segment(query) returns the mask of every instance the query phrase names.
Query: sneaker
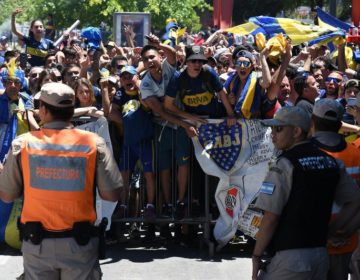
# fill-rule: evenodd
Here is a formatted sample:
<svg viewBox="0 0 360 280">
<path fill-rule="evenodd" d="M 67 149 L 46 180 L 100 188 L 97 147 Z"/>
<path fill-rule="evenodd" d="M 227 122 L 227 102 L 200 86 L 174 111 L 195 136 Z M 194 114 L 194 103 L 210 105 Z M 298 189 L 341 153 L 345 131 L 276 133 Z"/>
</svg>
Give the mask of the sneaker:
<svg viewBox="0 0 360 280">
<path fill-rule="evenodd" d="M 163 204 L 162 209 L 162 217 L 169 218 L 171 218 L 172 217 L 172 213 L 173 209 L 172 205 L 167 204 Z"/>
<path fill-rule="evenodd" d="M 136 222 L 132 223 L 134 224 L 131 224 L 128 234 L 129 234 L 130 239 L 140 239 L 141 235 L 141 234 L 140 230 Z"/>
<path fill-rule="evenodd" d="M 156 217 L 155 207 L 149 206 L 147 206 L 144 211 L 144 219 L 147 221 L 155 221 Z"/>
<path fill-rule="evenodd" d="M 185 203 L 183 202 L 177 202 L 175 213 L 175 219 L 180 220 L 184 219 L 185 218 L 185 214 L 186 210 Z"/>
<path fill-rule="evenodd" d="M 112 219 L 116 220 L 117 219 L 122 219 L 127 217 L 127 209 L 126 205 L 122 204 L 120 206 L 119 202 L 116 207 L 112 216 Z"/>
</svg>

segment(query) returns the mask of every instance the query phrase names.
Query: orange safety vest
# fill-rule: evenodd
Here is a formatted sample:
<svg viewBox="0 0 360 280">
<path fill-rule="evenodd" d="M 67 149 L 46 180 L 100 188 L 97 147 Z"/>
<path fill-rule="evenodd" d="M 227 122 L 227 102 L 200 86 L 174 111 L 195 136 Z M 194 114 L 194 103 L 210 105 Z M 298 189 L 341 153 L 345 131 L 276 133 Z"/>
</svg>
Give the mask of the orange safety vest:
<svg viewBox="0 0 360 280">
<path fill-rule="evenodd" d="M 347 143 L 347 147 L 343 150 L 339 152 L 332 152 L 325 150 L 323 150 L 335 158 L 343 161 L 347 171 L 360 187 L 360 151 L 353 145 Z M 347 243 L 343 246 L 338 247 L 328 246 L 328 251 L 329 255 L 333 255 L 349 253 L 353 252 L 357 247 L 358 240 L 358 236 L 357 232 L 352 234 Z M 337 207 L 333 207 L 332 219 L 335 219 L 336 215 L 342 208 Z"/>
<path fill-rule="evenodd" d="M 358 149 L 360 149 L 360 138 L 358 138 L 353 142 L 351 143 Z"/>
<path fill-rule="evenodd" d="M 28 134 L 23 144 L 21 152 L 21 162 L 24 184 L 24 202 L 21 217 L 21 223 L 36 221 L 40 221 L 45 229 L 51 231 L 62 231 L 72 229 L 75 222 L 88 221 L 93 224 L 96 220 L 95 199 L 94 183 L 96 160 L 96 137 L 93 133 L 76 129 L 65 129 L 61 130 L 47 129 L 42 129 Z"/>
</svg>

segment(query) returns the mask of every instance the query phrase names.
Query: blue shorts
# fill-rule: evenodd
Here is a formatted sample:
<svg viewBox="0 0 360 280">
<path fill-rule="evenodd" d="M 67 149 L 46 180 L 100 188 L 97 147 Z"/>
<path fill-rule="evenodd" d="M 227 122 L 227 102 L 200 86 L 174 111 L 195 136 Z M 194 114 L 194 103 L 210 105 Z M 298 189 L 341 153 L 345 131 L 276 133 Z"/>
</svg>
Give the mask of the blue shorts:
<svg viewBox="0 0 360 280">
<path fill-rule="evenodd" d="M 169 127 L 165 127 L 162 131 L 163 126 L 157 125 L 156 134 L 157 135 L 158 157 L 159 170 L 163 170 L 170 169 L 172 165 L 173 158 L 175 158 L 177 167 L 188 163 L 190 159 L 190 150 L 191 144 L 190 139 L 183 128 L 174 129 Z M 158 140 L 161 132 L 160 143 Z"/>
<path fill-rule="evenodd" d="M 154 168 L 153 159 L 153 140 L 146 140 L 136 144 L 128 146 L 123 146 L 119 163 L 119 167 L 120 171 L 133 171 L 135 167 L 137 160 L 138 162 L 139 158 L 143 166 L 143 172 L 153 172 Z"/>
</svg>

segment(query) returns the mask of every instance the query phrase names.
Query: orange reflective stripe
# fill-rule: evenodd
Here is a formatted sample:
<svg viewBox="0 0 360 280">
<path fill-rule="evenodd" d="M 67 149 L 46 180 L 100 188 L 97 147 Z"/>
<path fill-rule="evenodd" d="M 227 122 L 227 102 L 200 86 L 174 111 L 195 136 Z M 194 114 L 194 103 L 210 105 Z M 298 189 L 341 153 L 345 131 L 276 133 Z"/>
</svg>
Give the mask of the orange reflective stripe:
<svg viewBox="0 0 360 280">
<path fill-rule="evenodd" d="M 359 187 L 360 185 L 360 151 L 352 144 L 347 144 L 347 147 L 343 151 L 339 152 L 331 152 L 324 150 L 325 152 L 329 154 L 335 158 L 343 161 L 347 171 L 356 181 Z M 347 240 L 347 242 L 344 246 L 336 247 L 328 246 L 328 251 L 329 255 L 343 254 L 353 252 L 357 247 L 358 240 L 358 236 L 356 232 Z M 336 218 L 336 214 L 333 212 L 332 220 Z"/>
<path fill-rule="evenodd" d="M 71 229 L 74 223 L 80 221 L 84 221 L 95 222 L 96 218 L 94 191 L 94 184 L 96 160 L 96 136 L 92 133 L 75 129 L 53 130 L 47 129 L 43 129 L 28 134 L 21 150 L 21 161 L 24 178 L 24 204 L 21 217 L 21 222 L 24 223 L 30 221 L 40 221 L 47 230 L 59 231 L 64 230 Z"/>
</svg>

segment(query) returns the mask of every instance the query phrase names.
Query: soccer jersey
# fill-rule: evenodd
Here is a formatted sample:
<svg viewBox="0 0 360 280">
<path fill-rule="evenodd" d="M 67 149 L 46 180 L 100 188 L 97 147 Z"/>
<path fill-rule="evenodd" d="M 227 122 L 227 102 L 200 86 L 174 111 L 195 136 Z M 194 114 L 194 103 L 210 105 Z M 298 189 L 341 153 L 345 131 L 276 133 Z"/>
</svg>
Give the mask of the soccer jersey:
<svg viewBox="0 0 360 280">
<path fill-rule="evenodd" d="M 31 55 L 31 57 L 28 62 L 29 62 L 32 67 L 37 66 L 44 66 L 45 60 L 45 58 L 48 54 L 48 50 L 53 49 L 54 49 L 54 45 L 52 41 L 47 39 L 42 38 L 41 41 L 36 41 L 33 37 L 27 36 L 23 36 L 23 40 L 26 45 L 26 53 Z"/>
<path fill-rule="evenodd" d="M 165 94 L 166 88 L 167 87 L 169 82 L 175 71 L 175 68 L 166 61 L 168 60 L 164 60 L 162 63 L 162 78 L 160 82 L 155 81 L 151 76 L 152 75 L 148 72 L 147 72 L 142 80 L 140 87 L 140 90 L 142 99 L 146 99 L 146 98 L 154 96 L 159 98 L 163 98 Z"/>
<path fill-rule="evenodd" d="M 143 140 L 151 139 L 153 136 L 153 127 L 152 116 L 150 112 L 140 103 L 140 97 L 138 91 L 126 91 L 123 89 L 119 90 L 121 91 L 117 91 L 113 99 L 112 103 L 118 105 L 122 113 L 124 128 L 124 145 L 129 146 L 140 143 Z"/>
<path fill-rule="evenodd" d="M 212 118 L 216 118 L 225 116 L 225 111 L 222 104 L 215 94 L 223 89 L 223 85 L 220 81 L 219 77 L 213 69 L 209 67 L 206 71 L 208 71 L 207 75 L 200 73 L 195 79 L 189 76 L 186 70 L 182 73 L 176 72 L 171 79 L 165 94 L 175 99 L 178 96 L 183 106 L 185 111 L 191 113 L 199 115 L 205 115 Z"/>
</svg>

